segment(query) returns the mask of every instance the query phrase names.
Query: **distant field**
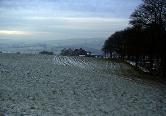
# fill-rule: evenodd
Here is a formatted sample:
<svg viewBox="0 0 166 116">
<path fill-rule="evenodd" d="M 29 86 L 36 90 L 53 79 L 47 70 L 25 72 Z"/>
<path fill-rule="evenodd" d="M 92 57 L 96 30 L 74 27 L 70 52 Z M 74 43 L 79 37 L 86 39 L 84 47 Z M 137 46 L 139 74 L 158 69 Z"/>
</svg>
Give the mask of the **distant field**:
<svg viewBox="0 0 166 116">
<path fill-rule="evenodd" d="M 100 59 L 80 57 L 73 57 L 53 56 L 41 55 L 19 54 L 0 54 L 0 112 L 4 112 L 9 116 L 54 116 L 58 115 L 75 116 L 144 116 L 166 116 L 166 86 L 158 83 L 152 82 L 148 82 L 140 79 L 134 78 L 138 76 L 129 65 L 119 62 L 109 61 Z"/>
</svg>

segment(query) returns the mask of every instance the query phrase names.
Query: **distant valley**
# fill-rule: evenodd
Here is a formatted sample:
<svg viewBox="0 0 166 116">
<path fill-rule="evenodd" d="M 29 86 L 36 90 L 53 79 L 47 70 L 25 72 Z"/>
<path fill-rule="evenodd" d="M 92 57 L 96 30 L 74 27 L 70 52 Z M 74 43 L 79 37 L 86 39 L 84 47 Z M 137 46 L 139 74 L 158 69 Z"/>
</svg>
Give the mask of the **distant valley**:
<svg viewBox="0 0 166 116">
<path fill-rule="evenodd" d="M 92 52 L 92 54 L 94 54 L 98 55 L 102 54 L 102 53 L 101 49 L 104 43 L 104 39 L 95 39 L 91 38 L 93 39 L 76 39 L 58 40 L 34 40 L 36 41 L 32 40 L 20 40 L 4 39 L 0 39 L 0 51 L 4 52 L 5 53 L 14 53 L 18 52 L 23 53 L 37 53 L 43 50 L 51 51 L 55 53 L 55 54 L 59 54 L 62 49 L 67 48 L 82 48 L 88 51 Z"/>
</svg>

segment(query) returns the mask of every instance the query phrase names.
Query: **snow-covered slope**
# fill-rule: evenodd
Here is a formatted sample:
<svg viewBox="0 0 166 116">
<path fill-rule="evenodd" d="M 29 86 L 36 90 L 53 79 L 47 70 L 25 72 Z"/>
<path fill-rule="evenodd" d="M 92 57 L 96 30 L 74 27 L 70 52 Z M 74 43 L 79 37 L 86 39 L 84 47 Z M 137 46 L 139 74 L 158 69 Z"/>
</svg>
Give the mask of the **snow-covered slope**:
<svg viewBox="0 0 166 116">
<path fill-rule="evenodd" d="M 162 116 L 166 115 L 166 86 L 155 83 L 149 83 L 142 80 L 134 80 L 132 79 L 134 75 L 131 74 L 127 76 L 124 72 L 130 70 L 131 67 L 127 65 L 122 63 L 106 61 L 99 59 L 79 57 L 45 56 L 47 55 L 32 55 L 24 54 L 26 55 L 12 54 L 0 54 L 0 112 L 4 112 L 9 116 L 57 116 L 61 115 L 74 116 L 94 116 L 126 116 Z"/>
</svg>

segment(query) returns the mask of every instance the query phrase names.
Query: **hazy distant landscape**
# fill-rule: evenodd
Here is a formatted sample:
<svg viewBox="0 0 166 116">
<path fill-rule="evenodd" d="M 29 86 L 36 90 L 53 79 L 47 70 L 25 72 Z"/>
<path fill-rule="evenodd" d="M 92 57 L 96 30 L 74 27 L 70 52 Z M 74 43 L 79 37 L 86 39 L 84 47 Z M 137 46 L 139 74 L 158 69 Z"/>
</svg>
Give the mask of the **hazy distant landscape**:
<svg viewBox="0 0 166 116">
<path fill-rule="evenodd" d="M 20 40 L 4 39 L 0 39 L 0 51 L 6 53 L 14 53 L 18 52 L 23 53 L 39 53 L 40 51 L 45 50 L 50 51 L 55 53 L 53 54 L 60 54 L 61 50 L 65 48 L 82 48 L 88 51 L 91 51 L 93 54 L 100 55 L 102 54 L 102 50 L 101 49 L 103 45 L 104 41 L 104 39 L 88 38 L 90 39 L 76 39 L 58 40 L 37 40 L 39 41 L 33 40 Z"/>
</svg>

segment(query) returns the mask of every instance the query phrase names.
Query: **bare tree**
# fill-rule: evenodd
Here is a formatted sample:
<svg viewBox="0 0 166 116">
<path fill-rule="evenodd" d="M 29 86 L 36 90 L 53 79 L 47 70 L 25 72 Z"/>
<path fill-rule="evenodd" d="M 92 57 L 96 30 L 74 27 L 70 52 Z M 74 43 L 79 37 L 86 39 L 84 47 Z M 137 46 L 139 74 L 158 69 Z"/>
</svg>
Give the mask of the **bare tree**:
<svg viewBox="0 0 166 116">
<path fill-rule="evenodd" d="M 164 51 L 166 42 L 165 38 L 166 28 L 166 0 L 143 0 L 143 3 L 132 13 L 131 18 L 130 24 L 131 24 L 134 26 L 140 27 L 143 29 L 149 29 L 151 34 L 151 36 L 149 36 L 149 39 L 151 51 L 150 55 L 151 63 L 151 70 L 153 67 L 153 58 L 155 54 L 159 54 L 160 52 L 161 63 L 161 67 L 163 74 L 164 75 L 165 75 L 166 65 L 166 56 Z"/>
<path fill-rule="evenodd" d="M 151 24 L 160 25 L 161 28 L 165 29 L 166 27 L 166 0 L 143 0 L 143 4 L 142 4 L 132 13 L 131 18 L 130 24 L 135 25 L 133 26 L 138 25 L 143 27 L 147 27 L 153 25 Z"/>
</svg>

